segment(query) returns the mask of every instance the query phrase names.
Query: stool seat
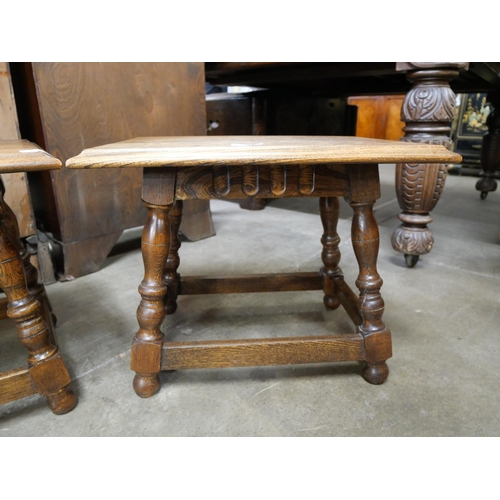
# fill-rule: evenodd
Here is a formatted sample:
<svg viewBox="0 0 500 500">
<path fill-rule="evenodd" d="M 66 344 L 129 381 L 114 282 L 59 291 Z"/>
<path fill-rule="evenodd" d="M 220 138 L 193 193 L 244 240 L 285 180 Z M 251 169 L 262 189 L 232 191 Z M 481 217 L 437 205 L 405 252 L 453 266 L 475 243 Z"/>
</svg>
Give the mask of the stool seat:
<svg viewBox="0 0 500 500">
<path fill-rule="evenodd" d="M 49 408 L 56 414 L 65 414 L 75 407 L 77 400 L 70 386 L 71 379 L 57 346 L 53 330 L 55 319 L 43 285 L 39 283 L 37 269 L 30 263 L 30 254 L 20 240 L 18 224 L 15 214 L 5 201 L 5 187 L 0 176 L 0 288 L 7 297 L 0 299 L 0 317 L 10 317 L 16 324 L 20 341 L 28 350 L 27 366 L 0 372 L 0 405 L 39 393 L 46 397 Z M 13 141 L 0 141 L 0 174 L 60 169 L 63 163 L 26 139 Z"/>
<path fill-rule="evenodd" d="M 56 170 L 61 168 L 62 164 L 59 160 L 43 150 L 35 144 L 27 140 L 10 140 L 8 141 L 0 141 L 0 174 L 48 170 Z"/>
<path fill-rule="evenodd" d="M 65 163 L 68 168 L 157 167 L 192 167 L 205 165 L 218 166 L 290 164 L 289 165 L 335 163 L 375 163 L 382 164 L 403 162 L 408 163 L 418 163 L 425 156 L 427 163 L 453 163 L 461 160 L 460 156 L 439 145 L 430 145 L 354 137 L 309 136 L 192 136 L 190 137 L 152 137 L 138 138 L 88 149 Z"/>
<path fill-rule="evenodd" d="M 371 384 L 382 384 L 389 374 L 386 360 L 392 356 L 391 333 L 382 320 L 384 305 L 380 292 L 382 281 L 376 267 L 379 244 L 378 226 L 373 213 L 373 205 L 380 196 L 378 164 L 399 162 L 411 164 L 458 163 L 462 158 L 440 145 L 346 137 L 290 136 L 200 136 L 139 138 L 88 149 L 66 162 L 68 168 L 144 167 L 142 198 L 149 210 L 141 239 L 145 273 L 139 289 L 141 300 L 137 312 L 139 327 L 132 344 L 131 367 L 136 373 L 132 387 L 140 397 L 149 397 L 160 388 L 159 371 L 193 368 L 214 368 L 350 361 L 359 361 L 365 364 L 363 376 Z M 178 272 L 180 240 L 178 236 L 183 200 L 205 199 L 280 198 L 283 197 L 318 197 L 321 222 L 323 227 L 321 260 L 323 265 L 318 271 L 259 275 L 181 277 Z M 344 308 L 355 326 L 355 332 L 320 336 L 179 342 L 168 341 L 161 330 L 164 316 L 176 312 L 178 296 L 194 294 L 300 291 L 323 290 L 323 304 L 329 309 Z M 340 257 L 338 233 L 339 197 L 343 197 L 353 208 L 351 240 L 360 271 L 355 282 L 359 296 L 349 287 L 339 266 Z M 293 234 L 293 216 L 289 226 L 282 229 Z"/>
</svg>

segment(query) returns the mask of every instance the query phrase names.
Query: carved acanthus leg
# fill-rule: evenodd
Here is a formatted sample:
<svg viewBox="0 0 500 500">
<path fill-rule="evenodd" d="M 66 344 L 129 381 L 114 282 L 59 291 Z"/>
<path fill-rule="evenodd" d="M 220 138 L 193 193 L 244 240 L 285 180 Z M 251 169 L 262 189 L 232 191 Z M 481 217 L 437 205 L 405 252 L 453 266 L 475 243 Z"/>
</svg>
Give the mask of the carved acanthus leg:
<svg viewBox="0 0 500 500">
<path fill-rule="evenodd" d="M 180 277 L 177 271 L 180 264 L 179 249 L 181 245 L 179 237 L 179 228 L 182 217 L 182 210 L 183 204 L 182 200 L 176 200 L 169 214 L 170 238 L 170 249 L 165 266 L 164 275 L 164 281 L 167 287 L 167 293 L 165 303 L 165 310 L 167 315 L 172 314 L 177 310 L 177 300 Z"/>
<path fill-rule="evenodd" d="M 481 191 L 481 199 L 486 199 L 488 192 L 494 192 L 497 188 L 497 183 L 495 178 L 498 174 L 497 171 L 500 166 L 500 93 L 488 93 L 488 100 L 492 105 L 494 109 L 487 118 L 488 132 L 483 138 L 481 152 L 482 177 L 476 184 L 476 189 Z"/>
<path fill-rule="evenodd" d="M 35 267 L 31 264 L 29 252 L 20 240 L 20 234 L 17 219 L 13 211 L 4 200 L 5 189 L 2 181 L 0 177 L 0 191 L 2 195 L 0 199 L 0 203 L 4 216 L 4 229 L 16 248 L 22 260 L 28 288 L 30 292 L 40 303 L 42 316 L 48 327 L 51 343 L 56 344 L 54 328 L 56 319 L 46 293 L 44 285 L 38 282 L 38 273 Z"/>
<path fill-rule="evenodd" d="M 323 277 L 324 302 L 325 306 L 331 309 L 335 309 L 341 304 L 335 294 L 333 277 L 342 276 L 342 271 L 338 266 L 341 255 L 339 249 L 340 239 L 337 232 L 337 227 L 339 216 L 339 201 L 337 197 L 320 197 L 319 201 L 320 209 L 320 214 L 323 227 L 323 234 L 321 240 L 323 247 L 321 256 L 324 267 L 321 270 Z"/>
<path fill-rule="evenodd" d="M 142 233 L 142 252 L 145 270 L 144 278 L 139 288 L 141 300 L 137 313 L 139 329 L 134 339 L 131 356 L 131 367 L 136 373 L 133 383 L 134 390 L 141 397 L 151 397 L 159 388 L 159 377 L 163 339 L 161 327 L 165 314 L 164 298 L 167 292 L 167 287 L 163 280 L 163 273 L 169 252 L 170 242 L 170 233 L 168 216 L 172 205 L 164 206 L 146 204 L 148 211 L 148 217 Z"/>
<path fill-rule="evenodd" d="M 390 330 L 381 322 L 384 309 L 384 302 L 379 291 L 383 283 L 376 269 L 379 245 L 379 230 L 372 209 L 374 202 L 361 203 L 351 202 L 351 206 L 354 211 L 351 234 L 353 247 L 359 267 L 359 274 L 356 285 L 360 292 L 358 306 L 363 323 L 357 327 L 365 340 L 366 357 L 367 365 L 363 373 L 364 379 L 373 384 L 382 384 L 388 376 L 389 370 L 385 361 L 392 355 Z"/>
<path fill-rule="evenodd" d="M 75 407 L 77 400 L 69 385 L 71 380 L 57 347 L 51 341 L 51 336 L 48 327 L 42 316 L 40 302 L 28 291 L 22 258 L 19 253 L 19 243 L 13 241 L 10 234 L 11 229 L 6 229 L 5 224 L 9 217 L 4 211 L 6 205 L 2 202 L 0 206 L 0 286 L 6 295 L 8 304 L 7 314 L 16 324 L 20 341 L 29 350 L 28 361 L 29 372 L 38 393 L 46 397 L 50 408 L 55 414 L 65 414 Z"/>
<path fill-rule="evenodd" d="M 405 135 L 401 140 L 411 142 L 418 142 L 443 145 L 447 148 L 451 148 L 450 131 L 456 105 L 455 96 L 448 83 L 459 74 L 458 68 L 466 67 L 466 63 L 398 63 L 397 70 L 418 69 L 409 73 L 407 77 L 413 84 L 404 101 L 400 117 L 407 125 L 403 128 Z M 437 203 L 444 187 L 447 173 L 447 164 L 398 164 L 396 168 L 396 188 L 398 201 L 403 212 L 399 217 L 403 224 L 394 231 L 392 238 L 392 245 L 395 250 L 405 254 L 407 265 L 413 267 L 418 260 L 419 256 L 430 252 L 433 245 L 433 236 L 427 225 L 433 220 L 430 213 Z"/>
</svg>

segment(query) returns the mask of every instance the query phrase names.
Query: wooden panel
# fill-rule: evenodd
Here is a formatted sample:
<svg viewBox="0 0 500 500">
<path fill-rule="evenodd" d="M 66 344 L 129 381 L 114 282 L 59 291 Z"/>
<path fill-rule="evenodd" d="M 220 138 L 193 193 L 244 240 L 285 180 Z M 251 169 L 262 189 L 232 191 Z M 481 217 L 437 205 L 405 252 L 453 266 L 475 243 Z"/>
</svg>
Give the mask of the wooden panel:
<svg viewBox="0 0 500 500">
<path fill-rule="evenodd" d="M 360 137 L 393 140 L 397 140 L 404 135 L 402 128 L 406 125 L 400 120 L 401 109 L 404 99 L 404 95 L 395 95 L 393 96 L 361 96 L 349 97 L 348 102 L 351 105 L 356 105 L 358 108 L 356 130 L 356 136 Z"/>
<path fill-rule="evenodd" d="M 32 133 L 41 135 L 46 150 L 63 161 L 87 148 L 139 136 L 188 135 L 205 135 L 205 113 L 204 72 L 203 63 L 33 63 L 27 71 L 24 67 L 24 84 L 29 86 L 30 77 L 37 97 L 30 110 L 30 118 L 35 129 Z M 59 172 L 51 173 L 49 178 L 37 179 L 36 184 L 41 187 L 35 208 L 47 227 L 62 243 L 66 261 L 84 253 L 79 251 L 65 252 L 68 245 L 84 245 L 88 249 L 97 248 L 97 244 L 91 245 L 89 240 L 96 240 L 144 224 L 146 213 L 141 200 L 142 171 L 138 169 L 124 171 L 75 172 L 65 168 Z M 77 261 L 65 265 L 65 273 L 76 277 L 89 272 L 85 262 Z M 198 232 L 197 239 L 214 234 L 210 218 L 204 218 L 210 224 Z M 97 263 L 111 248 L 100 248 L 97 253 L 88 258 Z M 209 212 L 209 204 L 205 202 L 205 211 Z M 37 130 L 37 110 L 40 124 Z"/>
<path fill-rule="evenodd" d="M 339 334 L 328 336 L 317 336 L 293 338 L 246 339 L 242 340 L 184 342 L 164 343 L 161 370 L 172 370 L 194 368 L 221 368 L 251 366 L 279 365 L 363 360 L 365 356 L 363 337 L 359 334 Z"/>
<path fill-rule="evenodd" d="M 12 209 L 17 219 L 21 237 L 26 237 L 35 234 L 35 229 L 34 216 L 28 187 L 26 174 L 22 173 L 12 173 L 10 174 L 2 174 L 2 178 L 6 189 L 5 201 Z M 19 126 L 9 66 L 6 62 L 0 62 L 0 140 L 16 140 L 20 138 Z"/>
</svg>

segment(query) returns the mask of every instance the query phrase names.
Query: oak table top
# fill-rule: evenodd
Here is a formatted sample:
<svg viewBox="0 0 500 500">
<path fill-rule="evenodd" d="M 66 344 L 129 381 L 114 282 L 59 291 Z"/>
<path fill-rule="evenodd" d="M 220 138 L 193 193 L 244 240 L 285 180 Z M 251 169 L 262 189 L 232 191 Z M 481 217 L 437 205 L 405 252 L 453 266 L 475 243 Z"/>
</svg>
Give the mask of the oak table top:
<svg viewBox="0 0 500 500">
<path fill-rule="evenodd" d="M 59 160 L 43 150 L 35 144 L 27 140 L 18 140 L 0 141 L 0 173 L 28 172 L 30 171 L 51 170 L 59 169 L 63 166 Z"/>
<path fill-rule="evenodd" d="M 393 141 L 355 137 L 324 136 L 173 136 L 171 137 L 143 137 L 87 149 L 78 155 L 66 161 L 66 166 L 71 169 L 82 168 L 160 167 L 228 166 L 251 165 L 346 163 L 376 163 L 381 164 L 404 163 L 461 163 L 461 156 L 448 150 L 444 146 L 398 141 Z"/>
</svg>

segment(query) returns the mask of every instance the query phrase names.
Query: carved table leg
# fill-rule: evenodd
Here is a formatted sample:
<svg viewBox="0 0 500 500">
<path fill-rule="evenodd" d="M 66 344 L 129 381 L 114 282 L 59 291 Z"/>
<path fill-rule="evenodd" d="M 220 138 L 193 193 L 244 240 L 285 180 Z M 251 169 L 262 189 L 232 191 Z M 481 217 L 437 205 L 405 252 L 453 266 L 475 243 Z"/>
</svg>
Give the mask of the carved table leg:
<svg viewBox="0 0 500 500">
<path fill-rule="evenodd" d="M 131 356 L 131 369 L 136 372 L 133 383 L 133 387 L 138 396 L 146 398 L 152 396 L 160 387 L 159 377 L 163 339 L 161 328 L 165 315 L 164 298 L 167 292 L 167 287 L 163 280 L 163 273 L 169 252 L 170 242 L 170 232 L 168 216 L 172 205 L 160 206 L 147 203 L 148 217 L 142 233 L 142 252 L 145 270 L 144 278 L 139 288 L 141 300 L 137 313 L 139 329 L 134 339 Z"/>
<path fill-rule="evenodd" d="M 183 200 L 176 200 L 169 214 L 170 238 L 170 249 L 165 266 L 164 275 L 164 281 L 167 287 L 167 294 L 165 298 L 165 309 L 167 315 L 172 314 L 177 310 L 177 300 L 180 277 L 177 271 L 180 264 L 179 251 L 181 244 L 179 237 L 179 227 L 181 223 L 182 216 Z"/>
<path fill-rule="evenodd" d="M 481 191 L 481 199 L 486 199 L 488 192 L 494 192 L 497 188 L 497 183 L 495 179 L 496 172 L 500 165 L 500 93 L 488 93 L 488 100 L 492 105 L 494 109 L 487 118 L 488 132 L 483 138 L 481 153 L 482 177 L 476 184 L 476 189 Z"/>
<path fill-rule="evenodd" d="M 391 335 L 389 330 L 382 321 L 382 317 L 384 309 L 384 302 L 379 291 L 383 283 L 376 269 L 379 245 L 379 230 L 372 209 L 374 202 L 351 202 L 350 204 L 354 211 L 351 234 L 353 247 L 359 266 L 359 274 L 356 285 L 360 291 L 358 306 L 363 323 L 357 327 L 365 340 L 365 344 L 367 365 L 363 373 L 364 379 L 373 384 L 382 384 L 388 376 L 389 370 L 385 361 L 392 355 L 391 346 Z"/>
<path fill-rule="evenodd" d="M 321 258 L 324 266 L 321 270 L 323 277 L 324 302 L 325 306 L 331 309 L 335 309 L 341 304 L 335 293 L 334 286 L 334 277 L 342 275 L 342 271 L 338 266 L 341 255 L 339 249 L 340 238 L 337 232 L 337 227 L 339 216 L 339 201 L 337 197 L 320 197 L 319 200 L 321 221 L 323 226 L 323 234 L 321 240 L 323 247 Z"/>
<path fill-rule="evenodd" d="M 5 229 L 5 221 L 10 217 L 4 213 L 5 203 L 0 203 L 0 286 L 6 295 L 8 303 L 7 316 L 15 321 L 20 341 L 29 350 L 28 361 L 29 373 L 38 393 L 46 397 L 50 409 L 56 414 L 65 414 L 75 407 L 77 400 L 69 385 L 71 380 L 57 347 L 51 342 L 49 329 L 42 316 L 40 303 L 30 292 L 27 287 L 22 258 L 19 253 L 18 242 L 14 243 L 10 235 L 11 229 Z"/>
<path fill-rule="evenodd" d="M 397 70 L 416 70 L 409 73 L 407 77 L 413 84 L 404 101 L 400 117 L 405 123 L 403 141 L 437 144 L 450 148 L 452 143 L 449 135 L 456 105 L 455 95 L 449 86 L 449 81 L 459 75 L 458 69 L 467 67 L 467 63 L 397 63 Z M 406 262 L 409 267 L 413 267 L 417 262 L 420 255 L 429 253 L 433 245 L 433 236 L 427 225 L 433 220 L 430 213 L 437 203 L 444 187 L 447 171 L 447 164 L 398 164 L 396 168 L 396 188 L 398 201 L 403 212 L 399 217 L 403 224 L 394 231 L 392 238 L 392 245 L 395 250 L 405 254 Z"/>
</svg>

